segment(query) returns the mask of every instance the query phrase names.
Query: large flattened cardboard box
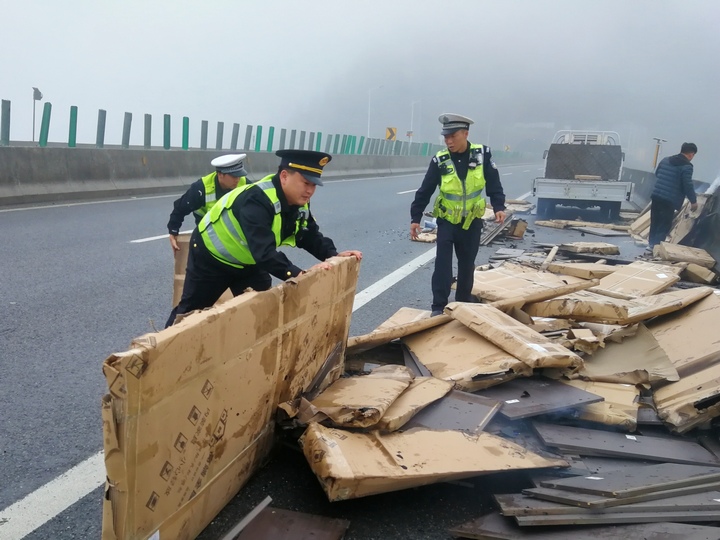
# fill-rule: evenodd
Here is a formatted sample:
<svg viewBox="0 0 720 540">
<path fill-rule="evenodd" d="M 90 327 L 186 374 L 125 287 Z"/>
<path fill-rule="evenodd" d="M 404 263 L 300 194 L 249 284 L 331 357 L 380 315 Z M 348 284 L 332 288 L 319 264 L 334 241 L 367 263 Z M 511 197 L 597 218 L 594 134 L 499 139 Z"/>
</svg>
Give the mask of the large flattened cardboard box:
<svg viewBox="0 0 720 540">
<path fill-rule="evenodd" d="M 141 539 L 154 538 L 180 540 L 194 538 L 239 490 L 266 456 L 272 443 L 275 410 L 278 401 L 292 399 L 308 388 L 327 358 L 337 358 L 338 367 L 329 370 L 325 385 L 339 376 L 360 264 L 352 258 L 335 258 L 332 270 L 312 272 L 264 292 L 249 292 L 213 308 L 190 315 L 168 329 L 136 339 L 128 351 L 110 356 L 102 366 L 111 392 L 103 398 L 102 409 L 107 480 L 103 510 L 103 539 Z"/>
</svg>

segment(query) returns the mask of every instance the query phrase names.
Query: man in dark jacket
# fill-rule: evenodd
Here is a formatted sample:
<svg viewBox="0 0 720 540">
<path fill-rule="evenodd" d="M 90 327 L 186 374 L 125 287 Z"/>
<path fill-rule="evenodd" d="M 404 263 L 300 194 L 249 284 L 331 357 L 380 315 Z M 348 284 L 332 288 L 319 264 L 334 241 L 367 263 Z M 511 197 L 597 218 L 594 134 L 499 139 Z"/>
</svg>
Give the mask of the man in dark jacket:
<svg viewBox="0 0 720 540">
<path fill-rule="evenodd" d="M 697 152 L 697 146 L 693 143 L 683 143 L 679 154 L 662 159 L 655 171 L 656 183 L 651 198 L 651 222 L 649 234 L 649 249 L 665 240 L 671 229 L 675 211 L 680 210 L 686 197 L 691 202 L 691 210 L 697 210 L 697 200 L 692 181 L 693 169 L 691 162 Z"/>
</svg>

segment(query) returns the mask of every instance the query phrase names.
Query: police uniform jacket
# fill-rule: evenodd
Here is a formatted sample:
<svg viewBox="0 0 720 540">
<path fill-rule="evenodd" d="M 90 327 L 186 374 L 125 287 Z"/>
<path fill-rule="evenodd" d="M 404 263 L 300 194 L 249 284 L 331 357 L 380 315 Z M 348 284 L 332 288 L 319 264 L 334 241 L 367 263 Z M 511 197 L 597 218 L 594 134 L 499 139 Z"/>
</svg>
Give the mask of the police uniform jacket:
<svg viewBox="0 0 720 540">
<path fill-rule="evenodd" d="M 205 186 L 201 178 L 193 182 L 185 193 L 178 199 L 174 201 L 174 206 L 167 226 L 169 234 L 174 235 L 178 235 L 185 217 L 191 213 L 200 209 L 206 205 L 206 197 Z M 233 189 L 224 189 L 219 183 L 216 175 L 215 180 L 216 201 Z M 195 224 L 197 225 L 202 217 L 195 216 Z"/>
<path fill-rule="evenodd" d="M 258 269 L 264 270 L 281 280 L 299 275 L 303 270 L 294 265 L 285 254 L 277 249 L 272 226 L 275 215 L 275 209 L 264 191 L 258 188 L 250 188 L 238 195 L 231 207 L 231 211 L 239 223 L 247 239 L 249 249 Z M 298 231 L 296 235 L 296 246 L 304 249 L 321 261 L 338 254 L 333 241 L 322 235 L 311 211 L 305 228 Z M 281 205 L 281 239 L 285 239 L 295 233 L 300 206 L 289 204 L 282 190 L 278 174 L 271 178 Z"/>
<path fill-rule="evenodd" d="M 441 185 L 441 176 L 438 164 L 437 156 L 433 156 L 421 186 L 416 193 L 414 201 L 411 206 L 411 223 L 420 223 L 423 213 L 436 189 Z M 502 187 L 497 169 L 492 159 L 490 148 L 485 145 L 483 155 L 483 171 L 486 183 L 485 192 L 490 198 L 491 204 L 495 212 L 505 210 L 505 195 Z M 454 163 L 459 178 L 464 181 L 467 176 L 471 144 L 469 140 L 466 152 L 450 153 L 451 158 Z"/>
</svg>

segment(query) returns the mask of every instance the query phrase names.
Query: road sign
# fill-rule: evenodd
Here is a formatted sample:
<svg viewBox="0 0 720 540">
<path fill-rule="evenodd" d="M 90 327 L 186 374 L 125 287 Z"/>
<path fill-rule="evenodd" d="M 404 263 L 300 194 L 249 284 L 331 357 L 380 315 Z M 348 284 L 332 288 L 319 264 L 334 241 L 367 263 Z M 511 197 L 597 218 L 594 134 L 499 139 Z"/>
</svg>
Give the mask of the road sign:
<svg viewBox="0 0 720 540">
<path fill-rule="evenodd" d="M 385 139 L 391 141 L 395 141 L 396 139 L 397 132 L 397 128 L 393 127 L 387 127 L 386 130 L 386 134 Z"/>
<path fill-rule="evenodd" d="M 406 136 L 406 137 L 411 138 L 413 137 L 413 131 L 411 131 L 413 130 L 407 131 Z"/>
</svg>

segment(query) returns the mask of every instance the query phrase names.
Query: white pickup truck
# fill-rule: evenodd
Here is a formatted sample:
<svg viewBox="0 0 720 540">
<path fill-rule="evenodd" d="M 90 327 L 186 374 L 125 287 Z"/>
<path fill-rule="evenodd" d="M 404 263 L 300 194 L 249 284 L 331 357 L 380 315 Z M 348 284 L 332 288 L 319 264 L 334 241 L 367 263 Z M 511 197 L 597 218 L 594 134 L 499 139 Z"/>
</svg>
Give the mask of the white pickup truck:
<svg viewBox="0 0 720 540">
<path fill-rule="evenodd" d="M 557 204 L 584 208 L 599 207 L 603 219 L 610 221 L 618 219 L 622 201 L 629 201 L 632 194 L 632 183 L 620 181 L 624 156 L 620 144 L 619 136 L 616 132 L 600 131 L 584 131 L 566 130 L 557 132 L 549 149 L 544 153 L 545 165 L 545 173 L 543 177 L 534 179 L 532 193 L 537 199 L 537 215 L 543 217 L 550 217 Z"/>
</svg>

